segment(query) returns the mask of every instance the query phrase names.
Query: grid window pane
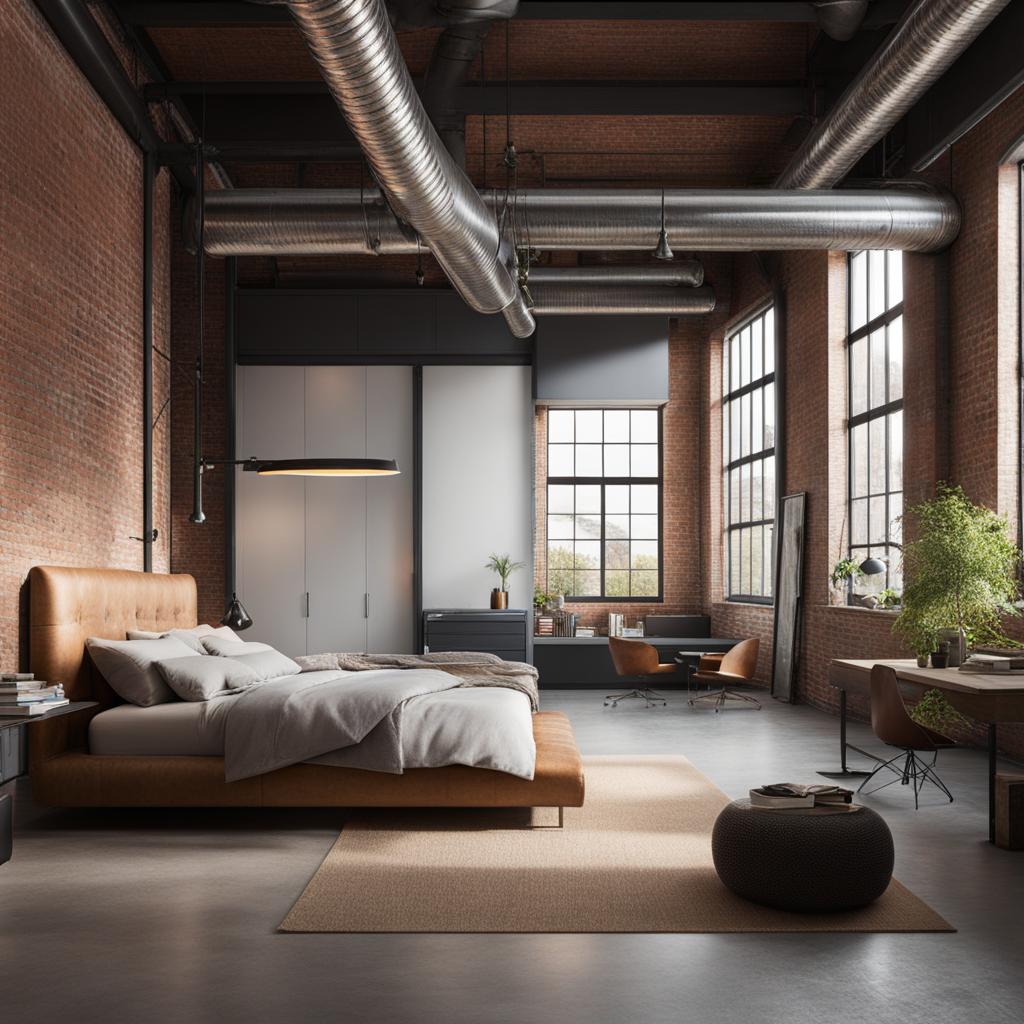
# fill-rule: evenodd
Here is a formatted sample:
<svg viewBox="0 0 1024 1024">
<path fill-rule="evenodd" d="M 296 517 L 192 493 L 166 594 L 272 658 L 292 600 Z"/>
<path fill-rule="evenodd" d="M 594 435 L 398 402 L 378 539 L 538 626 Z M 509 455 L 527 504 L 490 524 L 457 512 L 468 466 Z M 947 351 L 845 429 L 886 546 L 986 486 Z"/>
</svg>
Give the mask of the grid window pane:
<svg viewBox="0 0 1024 1024">
<path fill-rule="evenodd" d="M 899 573 L 901 535 L 903 439 L 903 396 L 902 253 L 878 250 L 852 254 L 848 261 L 849 315 L 847 344 L 849 382 L 849 477 L 849 556 L 858 562 L 870 556 L 886 560 L 887 573 L 858 580 L 852 589 L 855 598 L 892 586 L 898 592 L 903 583 Z"/>
<path fill-rule="evenodd" d="M 548 411 L 547 440 L 548 479 L 546 528 L 547 591 L 576 599 L 660 599 L 661 502 L 660 411 L 653 409 L 561 409 Z"/>
<path fill-rule="evenodd" d="M 727 335 L 724 348 L 728 356 L 728 369 L 722 373 L 726 385 L 723 395 L 723 500 L 725 525 L 726 597 L 760 601 L 770 597 L 773 567 L 770 545 L 765 538 L 771 535 L 775 509 L 775 411 L 774 356 L 775 334 L 774 311 L 770 307 Z M 735 365 L 738 358 L 741 364 L 738 373 Z"/>
</svg>

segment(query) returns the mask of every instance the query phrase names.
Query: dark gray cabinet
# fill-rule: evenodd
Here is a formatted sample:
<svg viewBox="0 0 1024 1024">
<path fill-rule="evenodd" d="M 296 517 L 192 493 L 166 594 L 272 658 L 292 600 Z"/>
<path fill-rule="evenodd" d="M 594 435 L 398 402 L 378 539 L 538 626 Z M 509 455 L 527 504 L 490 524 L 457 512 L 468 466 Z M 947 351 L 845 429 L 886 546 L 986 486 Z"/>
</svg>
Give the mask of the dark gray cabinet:
<svg viewBox="0 0 1024 1024">
<path fill-rule="evenodd" d="M 529 615 L 526 610 L 452 609 L 426 609 L 423 614 L 424 653 L 455 651 L 475 651 L 495 654 L 505 660 L 527 662 L 529 653 Z"/>
</svg>

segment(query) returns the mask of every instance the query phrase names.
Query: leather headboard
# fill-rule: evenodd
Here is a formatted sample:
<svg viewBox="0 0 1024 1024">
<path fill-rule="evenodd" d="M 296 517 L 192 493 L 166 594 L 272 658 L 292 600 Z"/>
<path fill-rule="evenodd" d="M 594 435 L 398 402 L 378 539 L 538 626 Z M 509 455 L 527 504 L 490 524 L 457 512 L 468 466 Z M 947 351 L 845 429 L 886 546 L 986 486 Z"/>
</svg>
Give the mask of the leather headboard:
<svg viewBox="0 0 1024 1024">
<path fill-rule="evenodd" d="M 184 574 L 160 574 L 123 570 L 37 566 L 30 570 L 30 619 L 29 632 L 30 668 L 38 678 L 63 683 L 68 696 L 77 700 L 96 700 L 110 704 L 117 700 L 93 668 L 84 644 L 88 637 L 124 640 L 129 629 L 159 631 L 175 628 L 190 628 L 197 625 L 197 593 L 194 577 Z"/>
</svg>

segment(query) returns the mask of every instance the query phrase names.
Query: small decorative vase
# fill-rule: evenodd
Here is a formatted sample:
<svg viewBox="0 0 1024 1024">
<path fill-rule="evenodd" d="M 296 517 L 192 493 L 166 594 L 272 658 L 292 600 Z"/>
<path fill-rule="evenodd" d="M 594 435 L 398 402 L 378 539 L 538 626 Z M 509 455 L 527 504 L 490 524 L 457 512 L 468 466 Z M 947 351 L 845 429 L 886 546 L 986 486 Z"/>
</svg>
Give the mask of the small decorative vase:
<svg viewBox="0 0 1024 1024">
<path fill-rule="evenodd" d="M 494 588 L 491 593 L 490 604 L 491 609 L 506 609 L 508 606 L 508 592 L 498 588 Z"/>
<path fill-rule="evenodd" d="M 929 663 L 929 654 L 918 654 L 916 660 L 917 666 L 920 668 L 927 668 Z"/>
</svg>

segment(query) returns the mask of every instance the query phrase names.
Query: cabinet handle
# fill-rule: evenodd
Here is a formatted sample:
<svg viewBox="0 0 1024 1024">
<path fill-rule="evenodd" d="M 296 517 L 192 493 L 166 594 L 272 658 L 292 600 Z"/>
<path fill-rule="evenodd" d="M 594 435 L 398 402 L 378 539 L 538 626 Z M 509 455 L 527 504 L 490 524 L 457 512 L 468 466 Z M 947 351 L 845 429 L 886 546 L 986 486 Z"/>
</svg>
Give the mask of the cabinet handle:
<svg viewBox="0 0 1024 1024">
<path fill-rule="evenodd" d="M 368 592 L 364 594 L 364 618 L 368 619 L 370 616 L 370 595 Z"/>
<path fill-rule="evenodd" d="M 304 599 L 304 617 L 309 618 L 310 616 L 310 596 L 309 592 L 305 592 Z"/>
</svg>

